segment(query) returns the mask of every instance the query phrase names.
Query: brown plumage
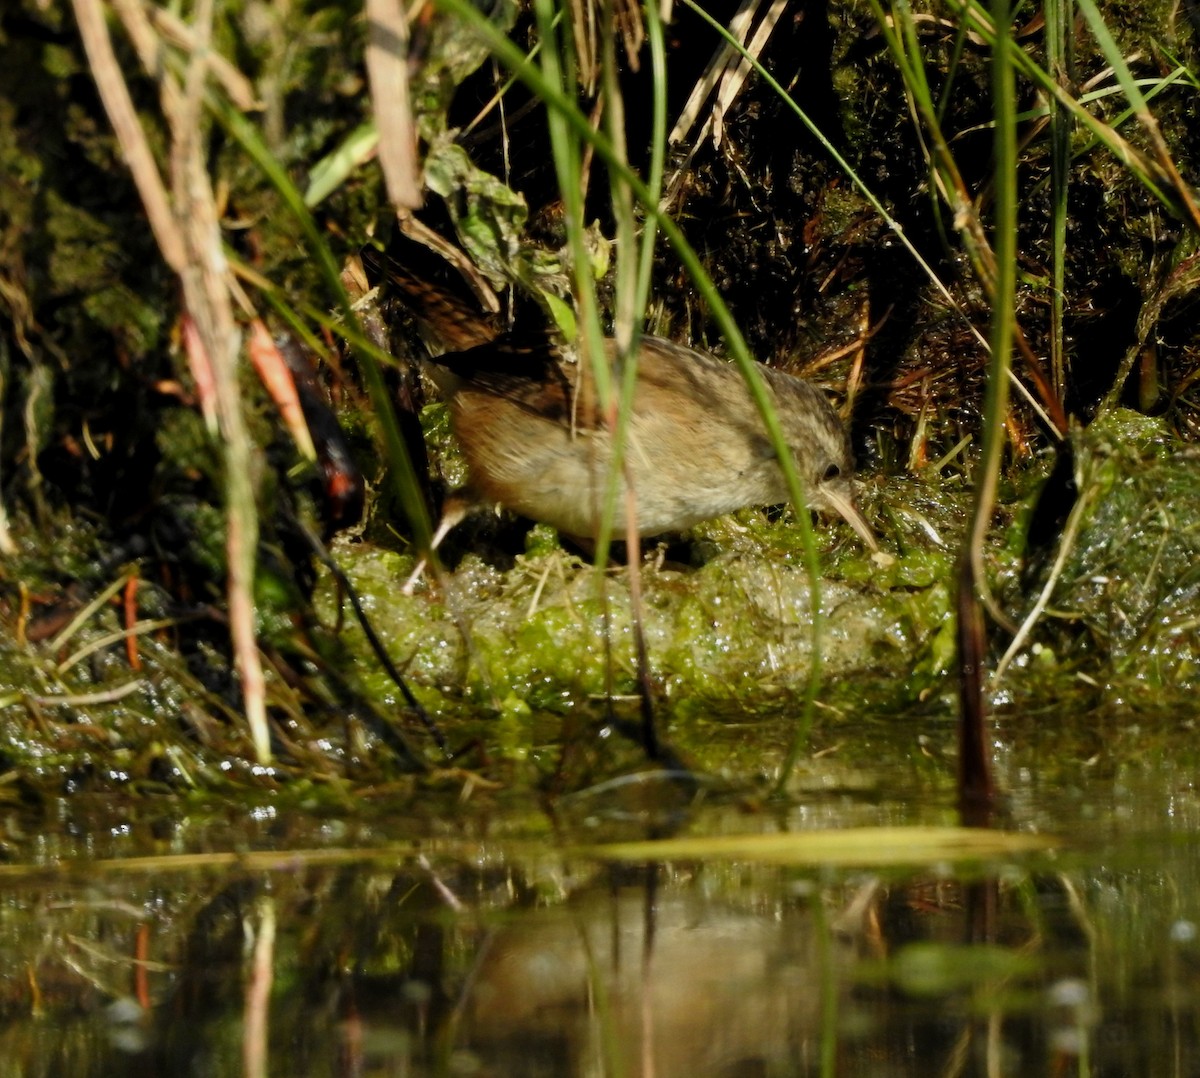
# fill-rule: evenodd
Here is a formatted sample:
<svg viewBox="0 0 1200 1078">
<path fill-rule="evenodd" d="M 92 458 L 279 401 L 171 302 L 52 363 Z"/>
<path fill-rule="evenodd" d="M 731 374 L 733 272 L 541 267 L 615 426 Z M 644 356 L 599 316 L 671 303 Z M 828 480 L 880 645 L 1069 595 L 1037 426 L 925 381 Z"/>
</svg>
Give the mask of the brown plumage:
<svg viewBox="0 0 1200 1078">
<path fill-rule="evenodd" d="M 495 334 L 490 324 L 451 296 L 399 273 L 395 279 L 418 319 L 455 350 L 433 358 L 432 375 L 447 394 L 453 428 L 466 456 L 473 488 L 480 496 L 577 538 L 593 537 L 597 531 L 611 459 L 611 435 L 580 365 L 566 361 L 548 335 L 526 338 Z M 652 535 L 679 530 L 745 506 L 783 503 L 790 498 L 786 483 L 756 407 L 737 368 L 710 355 L 658 338 L 644 337 L 638 348 L 637 378 L 626 446 L 627 472 L 635 501 L 637 534 Z M 812 507 L 839 513 L 872 549 L 876 541 L 852 502 L 853 459 L 845 428 L 822 393 L 798 378 L 763 366 L 762 372 Z M 616 537 L 625 537 L 625 512 L 619 507 L 614 520 Z M 622 481 L 617 496 L 623 500 L 630 493 Z M 611 360 L 616 345 L 605 342 Z"/>
</svg>

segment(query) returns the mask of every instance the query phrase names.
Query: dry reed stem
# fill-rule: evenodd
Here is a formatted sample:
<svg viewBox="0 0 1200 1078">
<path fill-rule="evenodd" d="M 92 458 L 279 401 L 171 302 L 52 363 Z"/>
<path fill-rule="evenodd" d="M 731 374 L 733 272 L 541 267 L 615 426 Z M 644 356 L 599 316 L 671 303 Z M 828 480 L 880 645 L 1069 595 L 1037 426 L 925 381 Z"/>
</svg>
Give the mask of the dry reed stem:
<svg viewBox="0 0 1200 1078">
<path fill-rule="evenodd" d="M 366 0 L 368 39 L 365 58 L 379 140 L 379 158 L 389 199 L 394 209 L 402 218 L 423 204 L 423 192 L 420 169 L 417 160 L 417 135 L 412 113 L 408 79 L 407 58 L 409 34 L 405 11 L 401 0 Z"/>
<path fill-rule="evenodd" d="M 209 72 L 219 83 L 234 105 L 246 112 L 263 108 L 256 95 L 252 83 L 231 63 L 223 56 L 216 52 L 208 54 Z M 195 35 L 190 27 L 169 11 L 153 3 L 140 3 L 140 7 L 145 11 L 154 27 L 163 37 L 185 51 L 192 52 L 196 47 Z M 120 11 L 120 5 L 131 4 L 138 0 L 111 0 Z"/>
<path fill-rule="evenodd" d="M 182 273 L 186 262 L 185 244 L 156 163 L 138 118 L 114 52 L 99 0 L 72 0 L 79 30 L 97 88 L 139 192 L 157 243 L 164 259 L 175 272 Z"/>
<path fill-rule="evenodd" d="M 254 632 L 253 583 L 257 550 L 258 524 L 252 479 L 252 455 L 237 382 L 239 335 L 233 316 L 220 225 L 200 134 L 204 92 L 209 73 L 213 0 L 198 0 L 192 34 L 192 51 L 182 85 L 161 65 L 162 49 L 140 6 L 122 2 L 117 9 L 149 74 L 158 81 L 164 117 L 171 136 L 170 164 L 171 192 L 167 191 L 133 105 L 113 49 L 99 0 L 72 0 L 76 17 L 98 90 L 132 172 L 163 257 L 181 279 L 186 307 L 212 366 L 223 445 L 226 490 L 229 617 L 235 664 L 241 678 L 244 708 L 258 760 L 265 764 L 270 758 L 264 680 Z"/>
</svg>

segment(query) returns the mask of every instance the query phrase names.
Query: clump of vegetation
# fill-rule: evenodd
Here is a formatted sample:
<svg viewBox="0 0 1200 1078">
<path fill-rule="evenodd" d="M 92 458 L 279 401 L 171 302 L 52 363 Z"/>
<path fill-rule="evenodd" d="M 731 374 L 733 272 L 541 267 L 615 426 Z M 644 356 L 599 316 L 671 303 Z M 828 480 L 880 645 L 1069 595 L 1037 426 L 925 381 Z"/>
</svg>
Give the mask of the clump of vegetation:
<svg viewBox="0 0 1200 1078">
<path fill-rule="evenodd" d="M 1195 33 L 1163 6 L 1109 7 L 1009 37 L 973 2 L 933 14 L 834 4 L 824 20 L 756 24 L 745 63 L 731 47 L 712 96 L 685 108 L 718 35 L 692 3 L 677 10 L 669 57 L 653 12 L 629 8 L 577 26 L 544 5 L 499 5 L 490 17 L 448 0 L 391 29 L 336 8 L 223 4 L 210 27 L 167 14 L 23 0 L 0 18 L 0 168 L 13 180 L 0 191 L 0 712 L 17 791 L 131 785 L 146 790 L 391 778 L 445 764 L 429 720 L 476 766 L 556 767 L 553 745 L 574 723 L 633 722 L 643 693 L 684 753 L 719 771 L 722 723 L 756 723 L 774 756 L 819 746 L 852 719 L 945 706 L 955 689 L 954 572 L 973 511 L 991 530 L 975 552 L 1012 624 L 989 638 L 1001 699 L 1023 701 L 1088 685 L 1095 704 L 1112 684 L 1192 689 L 1198 653 L 1191 449 L 1196 430 L 1195 198 L 1180 176 L 1194 175 Z M 499 318 L 581 334 L 647 329 L 736 358 L 750 351 L 829 390 L 852 428 L 866 508 L 887 554 L 873 557 L 840 525 L 806 531 L 807 515 L 749 512 L 651 548 L 636 606 L 622 570 L 598 571 L 543 530 L 484 513 L 461 528 L 411 595 L 400 592 L 429 536 L 431 508 L 464 478 L 444 416 L 409 362 L 422 349 L 409 311 L 387 291 L 387 261 L 421 249 L 439 287 L 465 273 L 478 295 L 501 294 Z M 289 409 L 229 342 L 244 339 L 260 370 L 280 333 L 314 364 L 310 390 L 347 433 L 336 452 L 366 475 L 366 520 L 332 547 L 345 578 L 330 570 L 319 540 L 332 474 Z M 404 682 L 401 689 L 349 606 L 348 582 Z M 119 84 L 132 96 L 124 127 L 112 94 Z M 992 80 L 992 57 L 1012 74 L 1009 90 Z"/>
</svg>

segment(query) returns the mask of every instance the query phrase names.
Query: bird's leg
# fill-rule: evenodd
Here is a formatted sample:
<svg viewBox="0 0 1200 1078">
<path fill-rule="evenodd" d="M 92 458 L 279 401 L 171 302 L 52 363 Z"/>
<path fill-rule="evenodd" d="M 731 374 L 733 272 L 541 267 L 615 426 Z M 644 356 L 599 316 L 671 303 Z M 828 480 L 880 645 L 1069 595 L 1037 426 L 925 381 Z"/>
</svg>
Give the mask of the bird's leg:
<svg viewBox="0 0 1200 1078">
<path fill-rule="evenodd" d="M 402 589 L 402 594 L 406 596 L 412 595 L 427 566 L 429 555 L 433 553 L 451 530 L 463 521 L 475 503 L 470 497 L 460 492 L 456 492 L 448 497 L 444 503 L 441 518 L 431 539 L 428 551 L 421 556 Z"/>
</svg>

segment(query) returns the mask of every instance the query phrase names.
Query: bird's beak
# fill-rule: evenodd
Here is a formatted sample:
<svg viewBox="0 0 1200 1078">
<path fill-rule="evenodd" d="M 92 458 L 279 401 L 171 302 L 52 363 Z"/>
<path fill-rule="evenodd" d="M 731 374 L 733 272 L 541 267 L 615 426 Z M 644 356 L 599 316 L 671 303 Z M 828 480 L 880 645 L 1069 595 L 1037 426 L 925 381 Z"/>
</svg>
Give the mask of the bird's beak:
<svg viewBox="0 0 1200 1078">
<path fill-rule="evenodd" d="M 848 490 L 844 493 L 827 484 L 820 487 L 819 496 L 827 505 L 838 513 L 854 530 L 871 552 L 879 551 L 878 543 L 868 524 L 852 501 Z"/>
</svg>

